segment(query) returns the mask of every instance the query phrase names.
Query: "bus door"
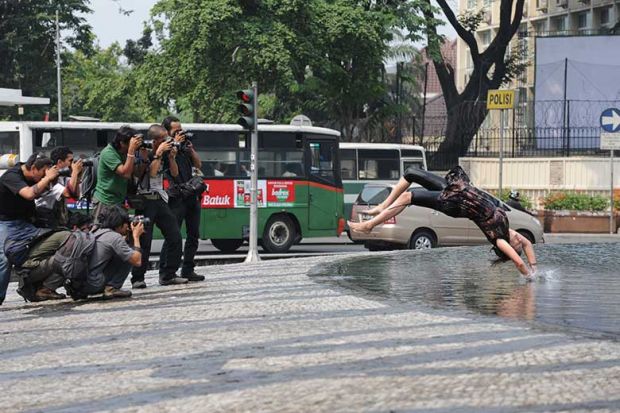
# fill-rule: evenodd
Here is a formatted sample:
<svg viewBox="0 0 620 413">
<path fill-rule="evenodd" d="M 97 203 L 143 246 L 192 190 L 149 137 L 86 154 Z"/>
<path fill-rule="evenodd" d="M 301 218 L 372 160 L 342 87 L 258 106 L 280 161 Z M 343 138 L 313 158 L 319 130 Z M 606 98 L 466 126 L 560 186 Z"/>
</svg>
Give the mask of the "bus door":
<svg viewBox="0 0 620 413">
<path fill-rule="evenodd" d="M 338 197 L 341 196 L 339 177 L 337 173 L 338 163 L 338 159 L 337 155 L 338 147 L 337 141 L 310 137 L 306 141 L 306 161 L 307 175 L 309 179 L 308 196 L 308 225 L 309 229 L 314 230 L 331 229 L 336 228 L 339 215 L 336 210 L 336 206 L 339 205 Z"/>
</svg>

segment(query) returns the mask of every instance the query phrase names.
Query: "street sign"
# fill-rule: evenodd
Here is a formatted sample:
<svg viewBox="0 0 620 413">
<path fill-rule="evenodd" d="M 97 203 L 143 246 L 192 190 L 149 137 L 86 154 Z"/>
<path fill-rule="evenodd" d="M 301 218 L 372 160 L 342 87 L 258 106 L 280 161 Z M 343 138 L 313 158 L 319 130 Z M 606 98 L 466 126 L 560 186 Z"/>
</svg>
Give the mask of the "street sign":
<svg viewBox="0 0 620 413">
<path fill-rule="evenodd" d="M 602 132 L 600 136 L 600 150 L 620 150 L 620 132 L 611 133 L 607 132 Z"/>
<path fill-rule="evenodd" d="M 487 110 L 502 109 L 514 109 L 515 94 L 515 90 L 489 90 L 487 96 Z"/>
<path fill-rule="evenodd" d="M 606 132 L 611 133 L 620 132 L 620 109 L 616 108 L 608 108 L 601 113 L 600 120 L 600 124 L 602 129 Z"/>
</svg>

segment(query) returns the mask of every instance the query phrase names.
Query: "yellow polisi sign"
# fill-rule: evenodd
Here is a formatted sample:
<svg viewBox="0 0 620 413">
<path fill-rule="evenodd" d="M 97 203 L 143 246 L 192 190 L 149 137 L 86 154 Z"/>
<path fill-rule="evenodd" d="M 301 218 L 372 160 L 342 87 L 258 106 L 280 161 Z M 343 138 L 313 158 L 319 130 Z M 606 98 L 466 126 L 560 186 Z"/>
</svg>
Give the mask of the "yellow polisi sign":
<svg viewBox="0 0 620 413">
<path fill-rule="evenodd" d="M 491 110 L 494 109 L 514 109 L 515 94 L 515 90 L 489 90 L 487 97 L 487 109 Z"/>
</svg>

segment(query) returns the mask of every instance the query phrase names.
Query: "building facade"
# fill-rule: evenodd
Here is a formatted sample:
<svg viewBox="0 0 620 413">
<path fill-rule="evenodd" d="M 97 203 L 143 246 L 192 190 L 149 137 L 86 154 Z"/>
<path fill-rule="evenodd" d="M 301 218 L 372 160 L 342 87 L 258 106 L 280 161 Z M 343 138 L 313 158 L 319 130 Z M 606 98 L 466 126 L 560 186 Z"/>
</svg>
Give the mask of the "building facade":
<svg viewBox="0 0 620 413">
<path fill-rule="evenodd" d="M 619 34 L 620 2 L 616 0 L 525 0 L 522 23 L 509 48 L 509 53 L 519 52 L 521 58 L 530 64 L 525 72 L 508 87 L 519 90 L 519 98 L 522 109 L 516 121 L 520 124 L 526 126 L 529 116 L 526 102 L 534 100 L 535 56 L 535 38 L 541 36 L 561 36 L 607 34 L 614 30 Z M 484 17 L 475 34 L 481 52 L 490 44 L 497 32 L 499 25 L 500 0 L 458 0 L 458 15 L 467 11 L 484 10 Z M 466 43 L 459 38 L 457 42 L 457 88 L 462 91 L 473 72 L 473 63 Z"/>
</svg>

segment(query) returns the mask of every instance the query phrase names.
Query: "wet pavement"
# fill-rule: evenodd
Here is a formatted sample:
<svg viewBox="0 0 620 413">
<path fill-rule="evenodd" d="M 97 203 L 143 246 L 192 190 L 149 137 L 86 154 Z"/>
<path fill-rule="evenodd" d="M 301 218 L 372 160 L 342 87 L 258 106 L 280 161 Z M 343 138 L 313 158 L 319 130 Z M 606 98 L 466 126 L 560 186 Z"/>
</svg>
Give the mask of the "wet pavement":
<svg viewBox="0 0 620 413">
<path fill-rule="evenodd" d="M 340 286 L 381 302 L 396 300 L 405 303 L 420 303 L 431 307 L 472 312 L 528 321 L 535 327 L 587 334 L 593 337 L 607 337 L 620 340 L 620 284 L 618 280 L 620 264 L 620 243 L 595 243 L 541 245 L 536 247 L 538 271 L 533 283 L 515 275 L 513 262 L 492 262 L 493 256 L 486 247 L 441 249 L 433 251 L 409 251 L 377 257 L 346 259 L 314 269 L 317 280 Z"/>
<path fill-rule="evenodd" d="M 159 287 L 152 272 L 147 279 L 150 287 L 129 300 L 22 304 L 12 286 L 7 302 L 0 309 L 0 405 L 3 412 L 88 412 L 103 411 L 144 412 L 195 412 L 268 411 L 279 412 L 390 411 L 467 412 L 620 411 L 620 343 L 614 340 L 587 338 L 577 334 L 531 328 L 529 323 L 438 309 L 409 302 L 381 302 L 332 284 L 318 283 L 306 274 L 317 264 L 326 265 L 342 258 L 317 257 L 242 265 L 212 266 L 200 269 L 208 281 L 184 286 Z M 396 256 L 403 252 L 357 254 L 358 258 Z M 506 270 L 506 276 L 518 278 L 516 272 Z"/>
</svg>

